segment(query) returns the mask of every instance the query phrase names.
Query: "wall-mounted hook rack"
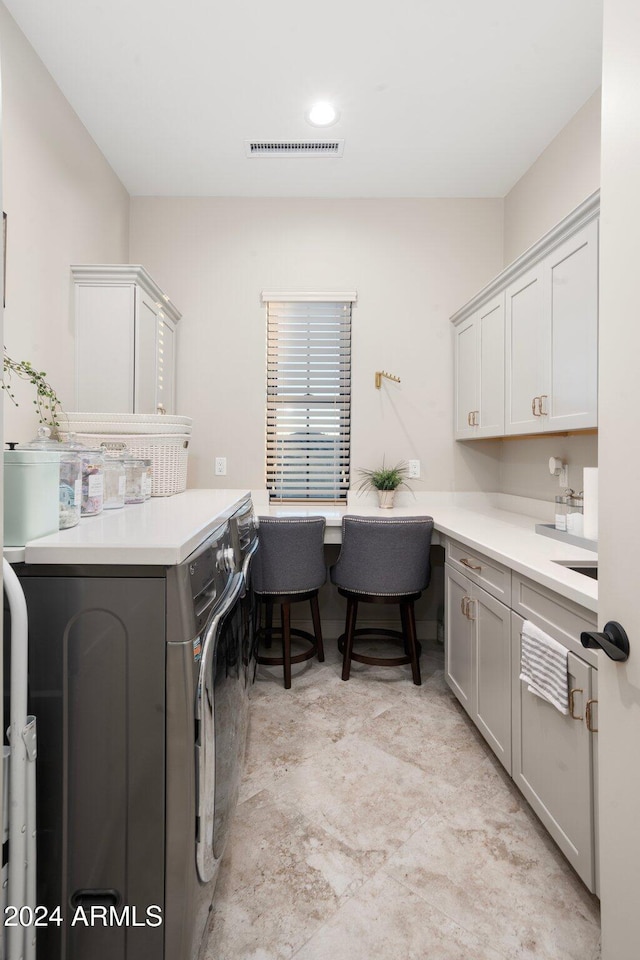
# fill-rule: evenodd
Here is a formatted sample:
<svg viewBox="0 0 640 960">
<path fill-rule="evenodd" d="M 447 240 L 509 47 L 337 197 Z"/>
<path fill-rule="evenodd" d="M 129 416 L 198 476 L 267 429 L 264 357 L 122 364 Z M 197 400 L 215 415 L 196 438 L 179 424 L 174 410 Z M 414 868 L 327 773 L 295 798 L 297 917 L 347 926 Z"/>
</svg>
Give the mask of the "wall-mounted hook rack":
<svg viewBox="0 0 640 960">
<path fill-rule="evenodd" d="M 392 381 L 399 383 L 402 382 L 400 378 L 385 371 L 377 371 L 375 374 L 375 385 L 376 389 L 381 389 L 381 382 L 383 377 Z"/>
</svg>

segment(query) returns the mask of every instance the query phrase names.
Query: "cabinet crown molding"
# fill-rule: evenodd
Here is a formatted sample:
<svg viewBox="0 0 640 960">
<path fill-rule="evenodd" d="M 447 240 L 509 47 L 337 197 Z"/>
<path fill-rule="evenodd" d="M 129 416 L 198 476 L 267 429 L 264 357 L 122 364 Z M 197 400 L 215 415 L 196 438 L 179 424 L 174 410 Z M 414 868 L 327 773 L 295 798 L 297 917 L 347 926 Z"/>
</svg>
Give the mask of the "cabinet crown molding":
<svg viewBox="0 0 640 960">
<path fill-rule="evenodd" d="M 450 320 L 452 324 L 456 325 L 465 320 L 491 297 L 502 291 L 510 283 L 540 260 L 555 247 L 599 215 L 600 203 L 600 190 L 596 190 L 570 213 L 485 286 L 478 293 L 451 316 Z"/>
<path fill-rule="evenodd" d="M 112 285 L 117 284 L 137 284 L 160 306 L 169 319 L 176 323 L 180 320 L 181 314 L 170 299 L 152 278 L 142 265 L 130 264 L 90 264 L 88 265 L 71 265 L 71 271 L 75 283 L 98 284 Z"/>
</svg>

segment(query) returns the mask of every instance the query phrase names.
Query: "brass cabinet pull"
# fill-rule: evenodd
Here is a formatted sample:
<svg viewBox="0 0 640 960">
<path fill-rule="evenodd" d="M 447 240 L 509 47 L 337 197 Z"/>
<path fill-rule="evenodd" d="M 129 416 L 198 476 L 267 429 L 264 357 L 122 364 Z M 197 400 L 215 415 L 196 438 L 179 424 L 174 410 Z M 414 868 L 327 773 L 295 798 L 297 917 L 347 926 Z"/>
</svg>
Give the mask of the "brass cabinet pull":
<svg viewBox="0 0 640 960">
<path fill-rule="evenodd" d="M 470 597 L 467 609 L 467 618 L 472 621 L 476 620 L 475 610 L 474 606 L 474 615 L 470 612 L 472 604 L 476 604 L 477 601 L 471 598 Z"/>
<path fill-rule="evenodd" d="M 569 693 L 569 712 L 572 719 L 582 721 L 583 717 L 575 714 L 574 707 L 574 700 L 575 694 L 579 693 L 583 693 L 583 688 L 572 688 Z"/>
<path fill-rule="evenodd" d="M 594 733 L 598 732 L 598 728 L 592 726 L 592 704 L 597 704 L 599 700 L 595 699 L 589 699 L 586 704 L 585 715 L 585 719 L 586 725 L 589 731 Z"/>
<path fill-rule="evenodd" d="M 478 427 L 479 423 L 479 411 L 473 411 L 473 425 Z"/>
<path fill-rule="evenodd" d="M 544 407 L 544 401 L 548 399 L 548 395 L 541 395 L 539 399 L 540 403 L 540 416 L 548 416 L 548 411 Z"/>
<path fill-rule="evenodd" d="M 471 426 L 473 425 L 473 412 L 470 411 L 468 414 L 468 425 Z"/>
<path fill-rule="evenodd" d="M 483 568 L 479 565 L 473 565 L 470 560 L 461 557 L 460 562 L 461 564 L 472 570 L 480 572 Z"/>
<path fill-rule="evenodd" d="M 540 402 L 540 398 L 538 397 L 534 397 L 531 404 L 532 412 L 533 416 L 540 416 L 539 412 L 537 412 L 536 407 L 536 405 Z"/>
<path fill-rule="evenodd" d="M 461 610 L 462 614 L 466 617 L 466 603 L 468 599 L 467 597 L 463 597 L 461 600 Z"/>
</svg>

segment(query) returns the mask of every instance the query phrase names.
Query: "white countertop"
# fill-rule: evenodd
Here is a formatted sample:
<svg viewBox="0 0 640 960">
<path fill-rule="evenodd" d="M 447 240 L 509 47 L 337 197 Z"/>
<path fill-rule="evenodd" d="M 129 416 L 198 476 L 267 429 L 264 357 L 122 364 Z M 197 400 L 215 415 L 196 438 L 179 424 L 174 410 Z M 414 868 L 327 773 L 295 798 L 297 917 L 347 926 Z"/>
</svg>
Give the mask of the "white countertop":
<svg viewBox="0 0 640 960">
<path fill-rule="evenodd" d="M 188 557 L 217 526 L 232 514 L 249 494 L 249 490 L 200 490 L 194 489 L 169 497 L 153 497 L 141 504 L 130 504 L 121 509 L 104 511 L 96 517 L 84 517 L 77 526 L 27 543 L 24 549 L 24 559 L 27 564 L 122 564 L 171 566 L 181 562 Z M 16 548 L 10 548 L 4 554 L 10 561 L 20 559 L 16 553 L 8 554 Z"/>
<path fill-rule="evenodd" d="M 495 494 L 459 494 L 439 493 L 417 493 L 414 499 L 405 493 L 399 498 L 399 505 L 390 510 L 378 508 L 372 500 L 354 498 L 346 508 L 327 506 L 317 507 L 270 505 L 255 494 L 254 503 L 257 514 L 280 516 L 307 515 L 325 515 L 327 522 L 326 542 L 340 542 L 342 517 L 347 513 L 365 516 L 397 517 L 431 515 L 434 519 L 434 542 L 443 542 L 445 537 L 450 537 L 597 613 L 598 581 L 553 562 L 558 560 L 592 562 L 597 560 L 597 553 L 540 535 L 535 532 L 536 523 L 552 521 L 554 504 Z"/>
<path fill-rule="evenodd" d="M 256 514 L 281 516 L 324 515 L 327 521 L 326 542 L 340 543 L 342 517 L 347 513 L 369 516 L 395 517 L 433 515 L 435 528 L 434 543 L 451 537 L 593 611 L 597 611 L 597 581 L 553 562 L 559 560 L 594 562 L 598 556 L 593 552 L 536 534 L 535 523 L 552 520 L 553 504 L 495 494 L 416 493 L 415 497 L 405 494 L 398 496 L 398 506 L 390 510 L 381 510 L 372 499 L 354 497 L 345 508 L 326 505 L 269 506 L 264 491 L 253 493 Z M 216 527 L 233 513 L 250 491 L 244 490 L 188 490 L 181 494 L 166 498 L 152 498 L 143 504 L 127 506 L 121 510 L 105 511 L 97 517 L 84 518 L 77 526 L 28 543 L 23 551 L 9 548 L 4 555 L 14 562 L 24 559 L 26 563 L 79 564 L 145 564 L 167 566 L 182 562 Z"/>
</svg>

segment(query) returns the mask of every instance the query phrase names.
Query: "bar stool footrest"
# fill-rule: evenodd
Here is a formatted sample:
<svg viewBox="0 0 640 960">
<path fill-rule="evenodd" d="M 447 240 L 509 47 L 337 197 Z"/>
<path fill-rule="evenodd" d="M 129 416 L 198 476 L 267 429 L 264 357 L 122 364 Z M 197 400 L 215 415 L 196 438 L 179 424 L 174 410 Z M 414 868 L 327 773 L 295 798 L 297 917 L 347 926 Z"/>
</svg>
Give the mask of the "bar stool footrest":
<svg viewBox="0 0 640 960">
<path fill-rule="evenodd" d="M 305 641 L 309 644 L 308 648 L 302 652 L 291 656 L 290 660 L 291 664 L 297 664 L 306 661 L 315 657 L 318 651 L 318 645 L 316 639 L 311 633 L 295 628 L 290 628 L 290 634 L 292 638 L 298 638 Z M 257 664 L 279 666 L 285 665 L 283 657 L 279 657 L 264 655 L 257 656 Z M 275 627 L 270 630 L 271 640 L 277 640 L 282 641 L 283 637 L 282 628 Z M 260 628 L 258 635 L 258 640 L 263 639 L 266 634 L 265 628 Z"/>
<path fill-rule="evenodd" d="M 401 631 L 382 628 L 356 628 L 354 632 L 354 638 L 363 637 L 369 637 L 374 638 L 383 637 L 389 641 L 399 645 L 406 649 L 406 641 Z M 367 665 L 382 666 L 399 666 L 411 664 L 411 659 L 407 654 L 403 657 L 374 657 L 352 651 L 351 659 Z M 339 651 L 344 654 L 344 648 L 345 634 L 343 633 L 338 639 L 337 643 Z M 421 656 L 422 649 L 420 643 L 416 641 L 417 657 Z"/>
</svg>

